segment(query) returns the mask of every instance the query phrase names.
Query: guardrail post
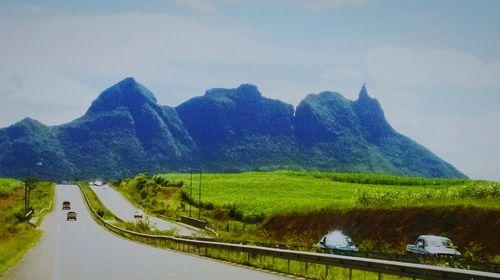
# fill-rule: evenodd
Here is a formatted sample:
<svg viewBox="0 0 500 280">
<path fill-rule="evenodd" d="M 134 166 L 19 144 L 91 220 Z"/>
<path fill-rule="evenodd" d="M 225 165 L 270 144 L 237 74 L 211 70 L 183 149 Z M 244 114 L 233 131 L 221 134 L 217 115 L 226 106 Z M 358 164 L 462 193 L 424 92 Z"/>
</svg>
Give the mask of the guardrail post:
<svg viewBox="0 0 500 280">
<path fill-rule="evenodd" d="M 352 268 L 349 268 L 349 279 L 351 280 L 352 278 Z"/>
<path fill-rule="evenodd" d="M 329 270 L 329 266 L 327 265 L 325 265 L 325 279 L 329 278 L 328 277 Z"/>
<path fill-rule="evenodd" d="M 287 259 L 287 273 L 291 272 L 290 271 L 290 259 Z"/>
<path fill-rule="evenodd" d="M 382 276 L 381 272 L 378 272 L 378 280 L 382 280 Z"/>
<path fill-rule="evenodd" d="M 305 265 L 305 275 L 307 275 L 308 269 L 308 263 L 306 260 Z"/>
</svg>

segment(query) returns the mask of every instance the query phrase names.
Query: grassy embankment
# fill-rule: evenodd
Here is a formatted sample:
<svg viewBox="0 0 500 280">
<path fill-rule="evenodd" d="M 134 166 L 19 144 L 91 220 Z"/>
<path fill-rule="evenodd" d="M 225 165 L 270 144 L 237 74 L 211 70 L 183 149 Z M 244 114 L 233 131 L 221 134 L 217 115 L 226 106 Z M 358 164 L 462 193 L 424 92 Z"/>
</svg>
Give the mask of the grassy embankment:
<svg viewBox="0 0 500 280">
<path fill-rule="evenodd" d="M 109 211 L 102 203 L 98 198 L 95 193 L 91 190 L 87 183 L 82 183 L 80 182 L 78 183 L 83 190 L 91 206 L 101 218 L 108 221 L 117 222 L 115 217 L 112 212 Z"/>
<path fill-rule="evenodd" d="M 24 183 L 13 179 L 0 178 L 0 271 L 0 275 L 10 267 L 14 265 L 36 242 L 41 235 L 41 231 L 35 228 L 34 226 L 24 222 Z M 41 212 L 41 210 L 48 207 L 53 200 L 54 194 L 54 184 L 49 182 L 37 182 L 32 185 L 30 203 L 34 210 L 35 215 L 43 215 L 48 211 Z M 42 217 L 38 216 L 37 225 L 41 222 Z"/>
<path fill-rule="evenodd" d="M 482 255 L 490 259 L 499 254 L 500 241 L 485 235 L 484 226 L 500 231 L 500 184 L 482 181 L 412 178 L 363 174 L 277 171 L 264 173 L 254 172 L 235 174 L 202 174 L 201 189 L 202 218 L 207 220 L 221 233 L 223 238 L 288 243 L 308 247 L 313 246 L 320 236 L 334 229 L 339 229 L 352 236 L 362 249 L 401 253 L 406 243 L 412 242 L 417 235 L 426 233 L 448 235 L 460 247 L 473 255 Z M 193 190 L 190 189 L 190 174 L 164 174 L 149 178 L 144 175 L 139 175 L 132 179 L 118 182 L 118 189 L 134 202 L 141 205 L 151 212 L 164 215 L 177 217 L 189 214 L 189 202 L 193 203 L 192 216 L 198 217 L 199 174 L 193 176 Z"/>
</svg>

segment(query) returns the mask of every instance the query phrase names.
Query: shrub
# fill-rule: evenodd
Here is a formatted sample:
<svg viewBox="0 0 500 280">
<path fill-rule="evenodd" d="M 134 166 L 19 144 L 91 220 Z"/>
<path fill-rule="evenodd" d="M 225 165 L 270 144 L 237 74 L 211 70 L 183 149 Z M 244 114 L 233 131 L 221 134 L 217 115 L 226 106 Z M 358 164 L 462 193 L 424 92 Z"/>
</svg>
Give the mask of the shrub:
<svg viewBox="0 0 500 280">
<path fill-rule="evenodd" d="M 26 218 L 24 212 L 25 211 L 20 210 L 15 212 L 14 211 L 13 215 L 17 221 L 17 223 L 19 223 L 24 222 Z"/>
<path fill-rule="evenodd" d="M 98 208 L 96 211 L 98 216 L 102 218 L 104 215 L 104 210 L 102 208 Z"/>
<path fill-rule="evenodd" d="M 230 218 L 238 221 L 242 221 L 243 219 L 243 213 L 239 210 L 233 205 L 230 208 L 229 212 L 229 216 Z"/>
</svg>

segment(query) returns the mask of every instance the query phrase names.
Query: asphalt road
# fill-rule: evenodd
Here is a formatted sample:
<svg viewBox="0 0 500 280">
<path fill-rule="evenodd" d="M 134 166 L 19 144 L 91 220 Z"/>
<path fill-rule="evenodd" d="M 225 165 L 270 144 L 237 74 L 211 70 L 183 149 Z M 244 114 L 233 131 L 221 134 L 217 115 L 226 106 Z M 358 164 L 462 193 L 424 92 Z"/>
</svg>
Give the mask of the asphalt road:
<svg viewBox="0 0 500 280">
<path fill-rule="evenodd" d="M 132 205 L 121 193 L 106 185 L 102 186 L 91 186 L 92 190 L 94 191 L 101 201 L 111 212 L 124 221 L 134 222 L 135 220 L 133 216 L 136 210 L 142 210 Z M 181 235 L 187 236 L 196 235 L 203 235 L 203 233 L 195 229 L 186 227 L 144 214 L 143 219 L 148 219 L 150 223 L 160 230 L 167 230 L 174 229 Z"/>
<path fill-rule="evenodd" d="M 78 187 L 70 185 L 56 185 L 56 193 L 55 210 L 46 216 L 42 224 L 43 234 L 40 240 L 15 267 L 4 275 L 4 279 L 101 279 L 163 279 L 276 279 L 283 278 L 277 275 L 231 265 L 212 260 L 202 258 L 172 251 L 160 249 L 129 241 L 111 233 L 99 226 L 92 218 L 84 202 Z M 66 210 L 60 209 L 64 200 L 71 201 L 71 210 L 78 212 L 77 221 L 66 221 Z"/>
</svg>

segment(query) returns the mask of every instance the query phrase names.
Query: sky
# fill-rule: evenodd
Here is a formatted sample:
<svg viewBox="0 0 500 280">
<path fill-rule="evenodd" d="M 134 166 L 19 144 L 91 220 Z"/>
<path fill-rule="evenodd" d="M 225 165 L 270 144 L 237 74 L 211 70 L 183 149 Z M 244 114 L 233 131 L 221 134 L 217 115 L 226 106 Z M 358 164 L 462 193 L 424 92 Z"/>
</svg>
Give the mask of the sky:
<svg viewBox="0 0 500 280">
<path fill-rule="evenodd" d="M 431 1 L 337 0 L 126 0 L 46 1 L 0 0 L 0 127 L 9 126 L 28 116 L 50 126 L 65 123 L 82 115 L 99 93 L 126 77 L 132 76 L 155 94 L 160 104 L 175 106 L 212 88 L 234 88 L 243 83 L 254 83 L 265 97 L 282 100 L 295 106 L 307 95 L 327 90 L 339 92 L 348 99 L 355 100 L 364 82 L 371 96 L 379 100 L 391 125 L 399 132 L 415 140 L 472 178 L 500 181 L 500 16 L 500 1 L 449 0 Z"/>
</svg>

